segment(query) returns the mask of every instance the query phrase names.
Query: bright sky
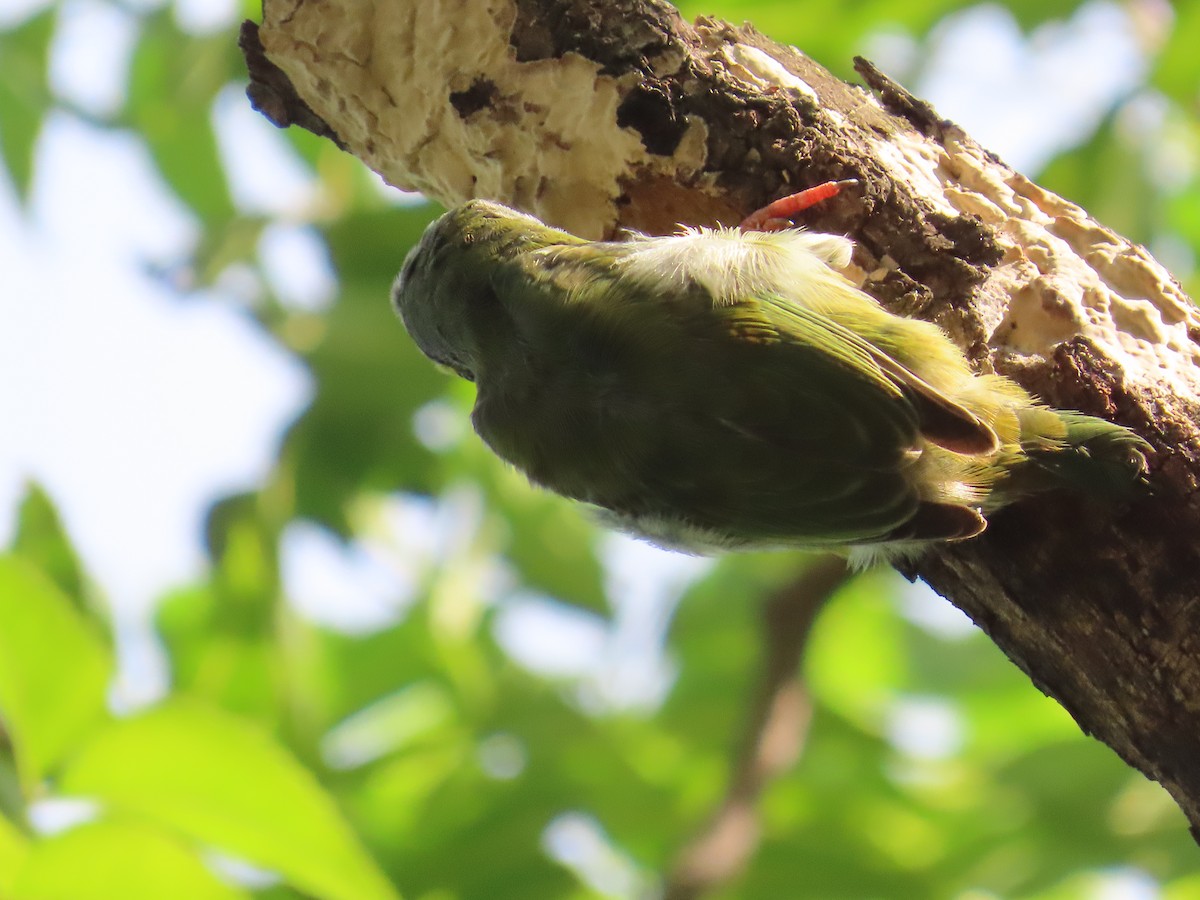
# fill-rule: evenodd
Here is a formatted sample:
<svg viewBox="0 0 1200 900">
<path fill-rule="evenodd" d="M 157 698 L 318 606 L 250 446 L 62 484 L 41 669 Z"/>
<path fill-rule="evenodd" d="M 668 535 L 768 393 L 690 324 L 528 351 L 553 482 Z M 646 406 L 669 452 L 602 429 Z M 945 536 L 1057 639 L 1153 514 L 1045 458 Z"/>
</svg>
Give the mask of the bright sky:
<svg viewBox="0 0 1200 900">
<path fill-rule="evenodd" d="M 1126 8 L 1101 0 L 1095 0 L 1081 7 L 1069 20 L 1042 25 L 1026 40 L 1012 15 L 1000 5 L 983 3 L 946 18 L 933 32 L 933 50 L 919 67 L 920 77 L 913 86 L 917 95 L 931 102 L 939 112 L 963 126 L 974 138 L 1020 172 L 1033 174 L 1056 154 L 1078 143 L 1081 137 L 1092 133 L 1118 98 L 1126 97 L 1141 83 L 1148 65 Z"/>
<path fill-rule="evenodd" d="M 127 701 L 135 702 L 163 688 L 143 617 L 164 589 L 197 576 L 205 564 L 200 535 L 205 511 L 216 498 L 260 484 L 272 462 L 283 430 L 304 408 L 313 390 L 307 372 L 242 310 L 259 287 L 252 273 L 234 273 L 222 289 L 206 295 L 184 292 L 147 269 L 181 260 L 196 237 L 196 224 L 160 181 L 144 151 L 126 134 L 103 132 L 63 112 L 48 120 L 38 148 L 36 181 L 28 214 L 20 210 L 8 179 L 0 177 L 0 363 L 0 422 L 0 547 L 12 536 L 14 505 L 30 477 L 49 490 L 83 559 L 122 617 Z M 1012 165 L 1029 171 L 1092 129 L 1113 102 L 1138 86 L 1145 65 L 1122 7 L 1102 0 L 1085 5 L 1070 21 L 1043 27 L 1027 41 L 1004 9 L 985 5 L 954 15 L 941 26 L 914 88 Z M 615 634 L 533 598 L 516 598 L 498 622 L 498 635 L 513 654 L 533 668 L 604 672 L 601 704 L 650 701 L 669 685 L 670 667 L 652 651 L 661 637 L 673 596 L 699 571 L 697 563 L 617 538 L 606 544 L 615 593 L 624 598 Z M 273 287 L 290 303 L 313 308 L 329 302 L 336 288 L 319 241 L 300 219 L 315 187 L 276 130 L 250 109 L 238 86 L 221 94 L 213 112 L 236 200 L 247 210 L 276 212 L 296 223 L 269 229 L 259 249 Z M 411 587 L 411 574 L 365 542 L 345 549 L 316 527 L 299 523 L 284 539 L 285 578 L 304 614 L 353 630 L 380 625 L 396 615 Z M 120 105 L 124 67 L 135 34 L 131 15 L 99 0 L 66 1 L 51 70 L 57 94 L 84 110 L 103 113 Z M 185 26 L 200 31 L 222 26 L 238 13 L 235 0 L 181 0 L 175 7 Z M 911 615 L 953 629 L 961 619 L 947 604 L 924 596 Z M 893 57 L 898 68 L 917 51 L 911 41 L 881 38 L 878 57 Z M 438 512 L 399 498 L 392 515 L 436 517 Z M 22 8 L 42 4 L 12 0 L 0 20 L 16 21 Z M 414 550 L 412 572 L 424 563 Z"/>
</svg>

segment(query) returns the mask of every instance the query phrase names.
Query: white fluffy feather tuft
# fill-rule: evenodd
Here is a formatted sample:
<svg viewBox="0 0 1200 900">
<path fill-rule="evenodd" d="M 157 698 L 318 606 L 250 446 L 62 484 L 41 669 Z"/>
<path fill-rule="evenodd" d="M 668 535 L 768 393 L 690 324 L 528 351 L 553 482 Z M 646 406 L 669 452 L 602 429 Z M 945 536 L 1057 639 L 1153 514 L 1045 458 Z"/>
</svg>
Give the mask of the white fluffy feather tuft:
<svg viewBox="0 0 1200 900">
<path fill-rule="evenodd" d="M 773 293 L 794 297 L 799 286 L 828 279 L 834 274 L 831 269 L 844 269 L 850 261 L 854 243 L 842 236 L 791 229 L 774 232 L 742 232 L 736 229 L 689 228 L 678 235 L 645 239 L 634 244 L 624 260 L 627 275 L 653 285 L 660 285 L 665 289 L 697 283 L 709 291 L 717 304 L 735 302 L 738 298 L 758 293 Z"/>
</svg>

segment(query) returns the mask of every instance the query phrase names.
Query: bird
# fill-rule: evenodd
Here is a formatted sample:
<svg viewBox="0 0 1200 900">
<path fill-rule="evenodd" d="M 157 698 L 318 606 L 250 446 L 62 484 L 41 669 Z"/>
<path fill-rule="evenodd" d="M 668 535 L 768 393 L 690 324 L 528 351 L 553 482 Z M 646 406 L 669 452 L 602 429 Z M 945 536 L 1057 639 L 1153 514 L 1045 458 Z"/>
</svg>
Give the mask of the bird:
<svg viewBox="0 0 1200 900">
<path fill-rule="evenodd" d="M 432 361 L 476 384 L 472 426 L 489 448 L 537 485 L 593 507 L 603 523 L 667 548 L 699 554 L 775 547 L 841 553 L 857 568 L 915 558 L 930 548 L 979 536 L 993 512 L 1030 495 L 1062 486 L 1107 499 L 1123 496 L 1145 476 L 1147 442 L 1122 425 L 1076 412 L 1048 408 L 1004 375 L 977 373 L 946 333 L 933 323 L 892 314 L 843 275 L 854 248 L 850 238 L 791 226 L 795 213 L 838 192 L 845 182 L 828 182 L 758 210 L 737 227 L 685 227 L 669 236 L 627 235 L 623 240 L 589 241 L 497 203 L 471 199 L 432 222 L 405 260 L 390 292 L 393 306 L 418 348 Z"/>
</svg>

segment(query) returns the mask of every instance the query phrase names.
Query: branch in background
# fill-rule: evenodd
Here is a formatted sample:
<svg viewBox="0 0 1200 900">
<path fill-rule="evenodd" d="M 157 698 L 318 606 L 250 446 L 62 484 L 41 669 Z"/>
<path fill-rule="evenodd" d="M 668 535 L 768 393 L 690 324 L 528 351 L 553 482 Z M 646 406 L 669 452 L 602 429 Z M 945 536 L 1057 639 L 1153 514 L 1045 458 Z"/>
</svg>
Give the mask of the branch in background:
<svg viewBox="0 0 1200 900">
<path fill-rule="evenodd" d="M 850 235 L 857 243 L 851 276 L 890 311 L 937 321 L 979 367 L 1010 376 L 1053 406 L 1110 418 L 1137 430 L 1154 448 L 1150 490 L 1128 507 L 1089 506 L 1079 498 L 1048 495 L 999 513 L 983 536 L 927 555 L 913 569 L 975 620 L 1039 688 L 1059 701 L 1085 729 L 1171 792 L 1195 827 L 1200 819 L 1200 500 L 1200 314 L 1164 268 L 1139 247 L 1090 218 L 1086 211 L 1034 184 L 864 61 L 858 69 L 876 93 L 841 81 L 805 55 L 746 28 L 702 18 L 690 25 L 662 0 L 469 0 L 451 5 L 402 0 L 365 4 L 346 0 L 265 0 L 261 40 L 266 59 L 351 152 L 395 186 L 420 190 L 448 206 L 477 195 L 496 199 L 591 239 L 625 227 L 661 234 L 680 222 L 733 224 L 774 197 L 826 180 L 856 178 L 862 191 L 826 203 L 808 222 L 819 230 Z"/>
<path fill-rule="evenodd" d="M 727 793 L 705 828 L 682 850 L 665 888 L 663 900 L 691 900 L 727 883 L 741 871 L 758 847 L 760 834 L 755 806 L 761 793 L 772 779 L 787 771 L 798 758 L 806 736 L 812 710 L 798 668 L 816 613 L 849 576 L 844 559 L 828 556 L 817 559 L 801 576 L 770 596 L 763 609 L 763 668 L 751 705 L 751 715 L 745 724 L 742 744 L 734 763 Z"/>
</svg>

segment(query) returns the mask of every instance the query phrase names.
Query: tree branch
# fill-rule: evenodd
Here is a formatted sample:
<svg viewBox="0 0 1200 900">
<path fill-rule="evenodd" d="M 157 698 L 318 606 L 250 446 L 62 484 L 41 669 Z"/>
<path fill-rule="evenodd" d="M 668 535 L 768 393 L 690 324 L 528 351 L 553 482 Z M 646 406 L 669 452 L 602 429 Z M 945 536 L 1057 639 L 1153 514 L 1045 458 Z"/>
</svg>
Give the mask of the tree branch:
<svg viewBox="0 0 1200 900">
<path fill-rule="evenodd" d="M 664 900 L 692 900 L 725 884 L 740 872 L 756 851 L 760 837 L 756 810 L 757 800 L 771 779 L 787 771 L 801 754 L 812 710 L 798 668 L 816 613 L 849 576 L 845 560 L 830 556 L 819 558 L 794 581 L 773 594 L 763 607 L 763 667 L 744 729 L 742 745 L 733 764 L 727 793 L 704 828 L 681 852 L 664 890 Z"/>
<path fill-rule="evenodd" d="M 1081 725 L 1171 792 L 1195 827 L 1200 822 L 1200 659 L 1200 315 L 1167 272 L 1143 250 L 1089 218 L 1084 210 L 1036 186 L 864 61 L 858 69 L 875 93 L 840 81 L 804 55 L 754 32 L 705 18 L 690 26 L 661 0 L 476 0 L 431 4 L 410 0 L 364 5 L 345 0 L 266 0 L 261 37 L 266 56 L 344 146 L 396 186 L 418 189 L 448 205 L 476 195 L 497 199 L 590 238 L 628 227 L 661 234 L 679 222 L 732 224 L 776 195 L 829 179 L 856 178 L 862 187 L 814 210 L 809 225 L 856 239 L 855 273 L 864 289 L 893 311 L 938 321 L 982 370 L 1003 371 L 1053 405 L 1107 417 L 1133 427 L 1154 446 L 1150 490 L 1128 506 L 1106 507 L 1072 496 L 1050 496 L 997 514 L 983 537 L 930 554 L 912 570 L 972 616 L 1041 689 L 1058 699 Z"/>
</svg>

